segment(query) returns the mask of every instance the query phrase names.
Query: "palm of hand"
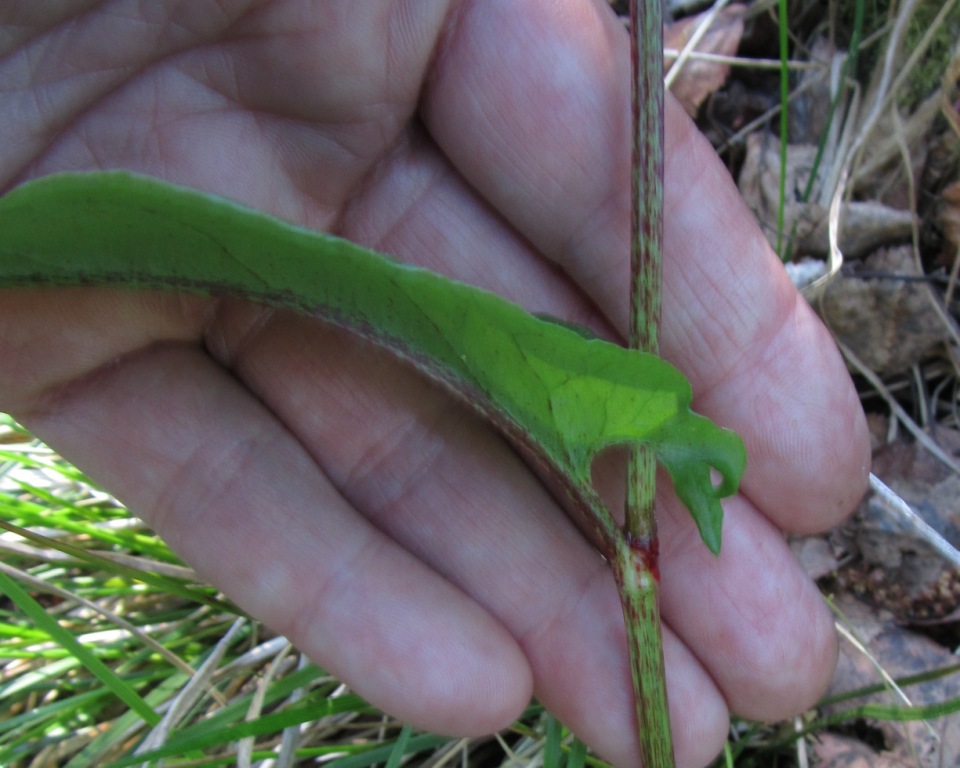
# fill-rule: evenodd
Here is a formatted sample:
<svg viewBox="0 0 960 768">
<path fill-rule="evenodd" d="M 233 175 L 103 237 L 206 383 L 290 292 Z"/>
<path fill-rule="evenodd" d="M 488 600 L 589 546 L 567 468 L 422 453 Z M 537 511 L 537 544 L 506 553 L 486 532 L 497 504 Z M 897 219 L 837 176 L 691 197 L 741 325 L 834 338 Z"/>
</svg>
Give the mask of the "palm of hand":
<svg viewBox="0 0 960 768">
<path fill-rule="evenodd" d="M 234 301 L 123 295 L 78 289 L 44 299 L 8 292 L 0 306 L 0 404 L 127 500 L 191 563 L 238 602 L 379 705 L 418 725 L 446 732 L 483 733 L 506 724 L 533 693 L 607 757 L 624 764 L 636 753 L 622 620 L 609 573 L 507 447 L 481 423 L 383 355 L 315 322 Z M 548 3 L 252 2 L 150 3 L 153 20 L 77 2 L 59 4 L 57 21 L 15 6 L 1 12 L 0 105 L 0 188 L 59 169 L 123 167 L 232 197 L 290 220 L 331 231 L 503 294 L 526 306 L 617 334 L 626 318 L 627 152 L 626 39 L 601 4 L 571 3 L 560 14 Z M 666 650 L 679 765 L 703 764 L 725 737 L 727 707 L 752 717 L 780 717 L 808 704 L 828 678 L 833 650 L 830 622 L 814 590 L 791 561 L 775 527 L 810 529 L 834 522 L 858 494 L 866 470 L 864 428 L 854 396 L 818 325 L 785 282 L 720 168 L 676 109 L 668 113 L 664 351 L 690 376 L 702 410 L 745 435 L 751 458 L 742 496 L 729 503 L 723 556 L 713 560 L 675 500 L 661 500 Z"/>
</svg>

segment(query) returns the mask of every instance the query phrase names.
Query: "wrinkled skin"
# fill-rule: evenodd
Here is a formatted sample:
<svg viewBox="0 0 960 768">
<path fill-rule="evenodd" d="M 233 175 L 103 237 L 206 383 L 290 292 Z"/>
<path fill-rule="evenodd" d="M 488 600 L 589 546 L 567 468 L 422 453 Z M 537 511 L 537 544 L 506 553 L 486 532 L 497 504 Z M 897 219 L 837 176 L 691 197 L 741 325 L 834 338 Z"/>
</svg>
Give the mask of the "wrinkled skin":
<svg viewBox="0 0 960 768">
<path fill-rule="evenodd" d="M 417 726 L 451 734 L 483 734 L 510 723 L 534 694 L 603 756 L 620 765 L 636 764 L 638 755 L 622 619 L 611 574 L 507 445 L 472 414 L 376 349 L 315 321 L 232 300 L 71 289 L 4 292 L 0 298 L 0 406 L 118 494 L 207 579 L 374 703 Z M 0 12 L 0 189 L 63 170 L 125 168 L 228 196 L 295 222 L 335 233 L 503 294 L 528 308 L 585 323 L 611 338 L 623 338 L 628 308 L 628 39 L 603 0 L 275 0 L 4 1 Z M 831 617 L 789 553 L 780 531 L 814 531 L 838 522 L 862 492 L 869 459 L 860 406 L 829 338 L 788 281 L 711 150 L 674 103 L 668 102 L 663 352 L 691 378 L 698 409 L 744 436 L 750 457 L 741 495 L 728 502 L 722 556 L 712 558 L 670 493 L 660 492 L 665 643 L 678 765 L 701 766 L 722 746 L 730 710 L 751 718 L 784 718 L 812 704 L 828 682 L 836 653 Z"/>
</svg>

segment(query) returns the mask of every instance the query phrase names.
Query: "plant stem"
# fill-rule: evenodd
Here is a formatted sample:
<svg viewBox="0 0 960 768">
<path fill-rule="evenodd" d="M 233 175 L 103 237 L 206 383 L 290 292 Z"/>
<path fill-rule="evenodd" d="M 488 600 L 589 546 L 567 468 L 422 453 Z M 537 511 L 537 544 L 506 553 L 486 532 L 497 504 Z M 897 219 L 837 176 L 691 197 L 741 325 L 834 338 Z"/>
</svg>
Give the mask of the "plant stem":
<svg viewBox="0 0 960 768">
<path fill-rule="evenodd" d="M 659 329 L 661 298 L 664 108 L 662 18 L 660 3 L 655 0 L 631 0 L 632 149 L 631 291 L 630 346 L 652 354 L 659 354 Z"/>
<path fill-rule="evenodd" d="M 630 347 L 652 354 L 659 354 L 659 333 L 662 259 L 663 101 L 662 24 L 659 0 L 631 0 L 632 137 L 631 282 Z M 639 447 L 631 452 L 627 494 L 626 531 L 636 543 L 656 543 L 656 522 L 654 516 L 655 475 L 656 465 L 655 457 L 647 448 Z"/>
<path fill-rule="evenodd" d="M 674 760 L 667 697 L 658 596 L 659 577 L 657 567 L 651 563 L 647 549 L 624 537 L 620 540 L 616 560 L 613 565 L 624 614 L 631 661 L 631 673 L 636 701 L 637 723 L 643 768 L 673 768 Z"/>
<path fill-rule="evenodd" d="M 631 0 L 632 144 L 631 289 L 630 347 L 658 355 L 661 298 L 664 116 L 662 20 L 660 0 Z M 665 679 L 659 599 L 659 547 L 655 515 L 656 455 L 647 447 L 632 448 L 628 461 L 625 535 L 619 543 L 614 565 L 627 631 L 642 761 L 645 768 L 666 768 L 674 764 Z"/>
</svg>

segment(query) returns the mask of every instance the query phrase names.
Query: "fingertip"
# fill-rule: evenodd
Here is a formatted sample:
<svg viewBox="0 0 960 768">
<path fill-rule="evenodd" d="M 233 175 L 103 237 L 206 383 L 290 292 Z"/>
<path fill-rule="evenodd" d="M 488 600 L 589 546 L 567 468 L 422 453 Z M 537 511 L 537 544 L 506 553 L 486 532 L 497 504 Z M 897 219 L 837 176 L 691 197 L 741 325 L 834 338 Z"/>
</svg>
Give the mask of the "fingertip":
<svg viewBox="0 0 960 768">
<path fill-rule="evenodd" d="M 836 525 L 853 507 L 864 491 L 869 470 L 869 439 L 859 399 L 845 365 L 829 332 L 794 286 L 743 201 L 725 168 L 719 164 L 708 143 L 675 104 L 668 104 L 668 145 L 666 198 L 665 249 L 672 257 L 664 265 L 663 353 L 690 377 L 699 410 L 742 434 L 749 458 L 741 490 L 782 529 L 809 533 Z"/>
<path fill-rule="evenodd" d="M 524 652 L 509 631 L 488 611 L 403 552 L 392 550 L 388 557 L 374 556 L 371 560 L 402 562 L 406 574 L 388 583 L 390 575 L 373 562 L 365 567 L 365 577 L 343 587 L 336 601 L 323 600 L 324 605 L 307 603 L 300 608 L 314 616 L 294 623 L 288 634 L 306 653 L 376 707 L 417 728 L 452 737 L 480 737 L 502 729 L 515 720 L 529 703 L 533 688 L 533 675 Z M 339 626 L 334 634 L 326 627 L 331 623 Z M 371 585 L 380 582 L 379 593 Z"/>
<path fill-rule="evenodd" d="M 739 717 L 764 722 L 774 722 L 788 719 L 812 707 L 823 695 L 832 681 L 837 662 L 838 644 L 832 616 L 815 587 L 811 582 L 809 588 L 802 589 L 795 597 L 795 605 L 776 614 L 780 624 L 774 639 L 768 640 L 763 632 L 756 632 L 752 646 L 760 649 L 753 658 L 744 660 L 744 667 L 753 667 L 751 696 L 744 696 L 731 688 L 730 707 Z"/>
<path fill-rule="evenodd" d="M 486 616 L 473 631 L 464 633 L 463 641 L 458 649 L 451 649 L 446 671 L 436 670 L 430 676 L 434 683 L 426 698 L 430 703 L 429 711 L 425 712 L 423 727 L 436 732 L 462 737 L 480 737 L 502 730 L 518 719 L 529 705 L 533 695 L 533 674 L 525 654 L 510 633 L 492 617 Z"/>
<path fill-rule="evenodd" d="M 831 680 L 837 657 L 837 643 L 832 618 L 816 586 L 797 563 L 781 533 L 742 496 L 725 503 L 724 540 L 719 558 L 706 551 L 688 515 L 675 502 L 664 500 L 662 534 L 663 614 L 708 670 L 731 710 L 748 719 L 772 721 L 788 718 L 812 706 Z"/>
<path fill-rule="evenodd" d="M 747 434 L 748 466 L 743 485 L 744 493 L 783 530 L 807 534 L 832 528 L 851 512 L 866 490 L 870 466 L 870 444 L 866 421 L 857 392 L 832 338 L 803 299 L 797 296 L 794 311 L 770 345 L 742 390 L 743 401 L 751 403 L 753 432 Z"/>
</svg>

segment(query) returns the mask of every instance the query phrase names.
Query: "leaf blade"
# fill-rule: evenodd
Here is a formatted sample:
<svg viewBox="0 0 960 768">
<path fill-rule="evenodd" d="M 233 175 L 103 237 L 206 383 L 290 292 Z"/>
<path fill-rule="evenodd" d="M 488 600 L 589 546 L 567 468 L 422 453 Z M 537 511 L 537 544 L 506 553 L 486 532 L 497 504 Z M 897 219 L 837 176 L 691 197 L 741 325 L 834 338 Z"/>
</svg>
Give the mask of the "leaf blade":
<svg viewBox="0 0 960 768">
<path fill-rule="evenodd" d="M 745 459 L 740 439 L 690 411 L 692 393 L 685 376 L 661 358 L 626 349 L 536 317 L 496 295 L 393 260 L 341 239 L 287 224 L 224 199 L 119 171 L 51 176 L 18 187 L 0 199 L 0 287 L 103 284 L 129 288 L 185 291 L 206 295 L 232 295 L 319 316 L 387 348 L 470 403 L 552 471 L 566 475 L 581 524 L 605 553 L 611 552 L 618 529 L 589 484 L 593 457 L 610 446 L 625 444 L 651 444 L 667 468 L 711 549 L 719 547 L 720 497 L 735 492 Z M 710 480 L 711 467 L 723 476 L 718 488 Z"/>
</svg>

